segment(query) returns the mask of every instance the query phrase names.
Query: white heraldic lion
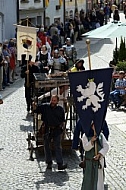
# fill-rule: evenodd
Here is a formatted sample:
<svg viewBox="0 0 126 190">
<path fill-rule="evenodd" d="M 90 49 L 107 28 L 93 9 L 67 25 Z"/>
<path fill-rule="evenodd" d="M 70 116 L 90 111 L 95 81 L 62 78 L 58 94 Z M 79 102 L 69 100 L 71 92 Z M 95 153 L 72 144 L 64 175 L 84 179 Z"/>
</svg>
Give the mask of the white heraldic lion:
<svg viewBox="0 0 126 190">
<path fill-rule="evenodd" d="M 104 100 L 104 95 L 105 95 L 103 91 L 103 82 L 98 84 L 96 87 L 96 83 L 95 83 L 92 78 L 87 84 L 87 85 L 83 90 L 82 85 L 77 86 L 77 91 L 81 93 L 82 96 L 78 97 L 77 96 L 77 101 L 80 102 L 84 100 L 85 98 L 86 100 L 85 106 L 84 104 L 82 107 L 83 111 L 84 110 L 88 108 L 88 106 L 94 105 L 92 106 L 92 110 L 95 112 L 98 111 L 99 108 L 101 108 L 101 106 L 100 102 L 103 102 Z"/>
</svg>

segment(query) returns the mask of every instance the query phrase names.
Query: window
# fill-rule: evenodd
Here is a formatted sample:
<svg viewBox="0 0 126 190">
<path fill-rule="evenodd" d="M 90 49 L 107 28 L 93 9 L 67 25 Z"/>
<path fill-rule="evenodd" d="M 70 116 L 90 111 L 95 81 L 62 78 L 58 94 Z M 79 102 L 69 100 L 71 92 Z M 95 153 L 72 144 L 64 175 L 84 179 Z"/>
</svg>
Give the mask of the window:
<svg viewBox="0 0 126 190">
<path fill-rule="evenodd" d="M 34 0 L 35 3 L 41 2 L 41 0 Z"/>
<path fill-rule="evenodd" d="M 30 1 L 28 0 L 22 0 L 19 2 L 24 3 L 28 3 Z"/>
</svg>

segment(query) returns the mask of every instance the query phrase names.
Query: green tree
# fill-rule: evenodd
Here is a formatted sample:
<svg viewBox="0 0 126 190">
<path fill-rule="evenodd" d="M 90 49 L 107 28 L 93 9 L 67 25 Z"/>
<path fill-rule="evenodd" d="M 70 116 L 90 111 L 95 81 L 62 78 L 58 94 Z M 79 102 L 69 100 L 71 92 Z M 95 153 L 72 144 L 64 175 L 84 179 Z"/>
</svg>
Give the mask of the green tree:
<svg viewBox="0 0 126 190">
<path fill-rule="evenodd" d="M 126 61 L 122 62 L 120 62 L 116 65 L 117 67 L 116 71 L 117 70 L 118 71 L 122 71 L 126 72 Z"/>
<path fill-rule="evenodd" d="M 119 61 L 123 61 L 126 60 L 126 50 L 125 43 L 125 39 L 123 40 L 122 36 L 121 39 L 119 51 L 119 58 L 118 56 Z"/>
</svg>

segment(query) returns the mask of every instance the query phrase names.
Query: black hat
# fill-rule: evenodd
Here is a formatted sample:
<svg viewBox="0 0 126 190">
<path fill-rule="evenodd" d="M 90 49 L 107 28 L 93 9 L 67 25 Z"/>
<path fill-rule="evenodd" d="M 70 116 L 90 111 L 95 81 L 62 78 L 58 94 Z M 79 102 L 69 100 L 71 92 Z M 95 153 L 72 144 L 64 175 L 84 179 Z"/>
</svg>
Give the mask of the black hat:
<svg viewBox="0 0 126 190">
<path fill-rule="evenodd" d="M 77 64 L 81 62 L 83 64 L 84 64 L 84 60 L 82 59 L 77 60 L 75 63 L 76 64 Z"/>
</svg>

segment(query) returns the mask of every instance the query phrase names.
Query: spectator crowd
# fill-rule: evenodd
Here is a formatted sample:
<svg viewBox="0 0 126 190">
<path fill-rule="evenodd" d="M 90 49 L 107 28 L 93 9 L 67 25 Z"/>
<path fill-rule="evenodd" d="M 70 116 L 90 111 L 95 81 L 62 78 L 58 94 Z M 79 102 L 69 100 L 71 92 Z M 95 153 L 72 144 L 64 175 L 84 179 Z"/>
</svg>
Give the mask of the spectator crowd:
<svg viewBox="0 0 126 190">
<path fill-rule="evenodd" d="M 37 33 L 36 49 L 37 49 L 36 59 L 35 61 L 38 65 L 40 69 L 40 72 L 48 73 L 51 72 L 55 73 L 59 71 L 65 71 L 71 68 L 74 64 L 77 58 L 77 54 L 75 46 L 76 41 L 82 40 L 81 35 L 83 33 L 94 29 L 104 25 L 109 21 L 112 11 L 113 13 L 113 20 L 120 20 L 119 16 L 119 12 L 117 6 L 113 8 L 110 3 L 105 3 L 107 4 L 102 4 L 96 5 L 90 10 L 86 12 L 82 8 L 80 11 L 76 10 L 73 18 L 66 18 L 65 26 L 61 21 L 57 20 L 48 27 L 46 26 L 39 26 Z M 11 40 L 6 40 L 2 43 L 0 43 L 0 91 L 5 90 L 6 86 L 10 86 L 15 81 L 17 73 L 16 70 L 17 66 L 22 66 L 26 64 L 25 55 L 22 55 L 22 62 L 17 61 L 16 39 L 17 35 L 17 30 L 15 30 L 15 38 L 9 39 Z"/>
</svg>

